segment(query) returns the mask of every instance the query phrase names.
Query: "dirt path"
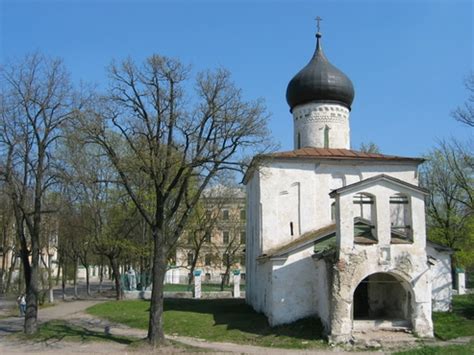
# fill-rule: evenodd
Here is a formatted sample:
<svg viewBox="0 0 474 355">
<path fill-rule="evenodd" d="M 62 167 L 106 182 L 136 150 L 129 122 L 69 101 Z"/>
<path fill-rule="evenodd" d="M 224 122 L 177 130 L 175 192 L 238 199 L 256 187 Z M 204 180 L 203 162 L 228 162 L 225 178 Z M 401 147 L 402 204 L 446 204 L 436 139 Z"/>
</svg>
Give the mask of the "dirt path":
<svg viewBox="0 0 474 355">
<path fill-rule="evenodd" d="M 41 342 L 25 342 L 13 341 L 5 337 L 9 334 L 22 330 L 23 318 L 16 317 L 0 320 L 0 354 L 76 354 L 80 353 L 97 354 L 125 354 L 138 352 L 142 354 L 157 353 L 142 348 L 138 349 L 129 349 L 126 345 L 113 342 L 100 342 L 74 343 L 62 341 L 45 343 Z M 140 338 L 146 337 L 146 331 L 132 328 L 93 317 L 85 312 L 87 308 L 103 301 L 101 300 L 88 300 L 84 301 L 76 301 L 62 302 L 55 306 L 40 310 L 39 318 L 42 322 L 55 319 L 60 320 L 66 320 L 72 324 L 84 327 L 92 331 L 105 332 L 106 328 L 111 335 L 117 335 Z M 315 350 L 307 351 L 280 349 L 273 349 L 247 345 L 240 345 L 229 343 L 215 343 L 193 338 L 176 336 L 169 336 L 168 339 L 185 345 L 185 347 L 168 347 L 160 349 L 159 353 L 178 353 L 182 352 L 193 353 L 200 349 L 208 353 L 283 354 L 336 354 L 341 352 L 324 350 L 319 351 Z"/>
<path fill-rule="evenodd" d="M 230 343 L 217 343 L 194 338 L 178 336 L 170 336 L 166 338 L 185 346 L 169 346 L 154 352 L 146 348 L 131 349 L 126 345 L 111 341 L 105 342 L 70 342 L 62 341 L 40 342 L 24 342 L 8 339 L 7 335 L 22 330 L 23 318 L 16 317 L 0 320 L 0 354 L 76 354 L 80 353 L 95 354 L 121 354 L 138 353 L 142 354 L 165 353 L 194 353 L 200 351 L 215 353 L 266 354 L 341 354 L 346 352 L 341 348 L 336 348 L 320 350 L 296 350 L 267 348 L 249 345 L 242 345 Z M 40 310 L 39 316 L 42 322 L 55 319 L 60 320 L 65 320 L 70 323 L 99 333 L 108 332 L 112 335 L 116 335 L 139 338 L 146 338 L 146 331 L 129 327 L 93 317 L 84 311 L 89 307 L 105 300 L 84 300 L 82 301 L 74 301 L 62 302 L 55 306 Z M 429 341 L 432 346 L 460 343 L 464 344 L 470 341 L 470 337 L 449 342 Z M 359 354 L 380 354 L 384 352 L 379 350 L 375 352 L 364 351 Z M 415 342 L 408 341 L 403 344 L 409 347 L 416 346 Z M 358 354 L 358 352 L 351 351 L 352 354 Z M 401 338 L 410 340 L 406 336 Z"/>
</svg>

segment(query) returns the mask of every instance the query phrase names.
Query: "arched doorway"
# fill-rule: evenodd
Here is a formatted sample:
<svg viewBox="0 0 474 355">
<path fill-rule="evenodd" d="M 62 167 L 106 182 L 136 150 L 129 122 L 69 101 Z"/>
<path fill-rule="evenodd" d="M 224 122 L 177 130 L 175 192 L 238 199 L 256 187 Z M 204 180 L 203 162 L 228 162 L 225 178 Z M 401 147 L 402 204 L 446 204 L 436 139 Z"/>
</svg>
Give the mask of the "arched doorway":
<svg viewBox="0 0 474 355">
<path fill-rule="evenodd" d="M 366 277 L 365 279 L 361 281 L 354 291 L 352 308 L 353 310 L 353 320 L 376 320 L 401 321 L 406 325 L 410 325 L 411 313 L 411 301 L 412 297 L 409 285 L 404 281 L 389 273 L 376 273 Z"/>
</svg>

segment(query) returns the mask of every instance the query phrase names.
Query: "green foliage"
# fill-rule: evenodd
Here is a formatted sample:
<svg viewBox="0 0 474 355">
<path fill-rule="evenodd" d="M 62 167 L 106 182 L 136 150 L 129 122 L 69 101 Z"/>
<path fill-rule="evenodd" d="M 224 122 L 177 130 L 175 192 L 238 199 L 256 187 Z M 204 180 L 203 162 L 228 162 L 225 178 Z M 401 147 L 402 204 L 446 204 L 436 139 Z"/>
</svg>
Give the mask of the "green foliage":
<svg viewBox="0 0 474 355">
<path fill-rule="evenodd" d="M 164 329 L 167 334 L 196 337 L 212 341 L 221 341 L 270 347 L 295 348 L 299 349 L 320 347 L 326 344 L 323 338 L 323 327 L 318 318 L 307 318 L 291 324 L 272 328 L 268 324 L 266 317 L 252 310 L 250 306 L 246 305 L 244 300 L 234 299 L 212 300 L 177 299 L 165 299 L 164 306 Z M 149 301 L 118 301 L 116 302 L 108 302 L 96 305 L 87 310 L 90 314 L 133 327 L 147 329 L 148 323 Z"/>
<path fill-rule="evenodd" d="M 474 225 L 473 202 L 474 197 L 473 190 L 473 170 L 472 155 L 467 147 L 458 142 L 454 141 L 450 143 L 441 142 L 427 157 L 427 162 L 423 164 L 420 174 L 420 184 L 431 192 L 426 199 L 427 225 L 427 234 L 429 239 L 457 250 L 453 259 L 453 265 L 467 267 L 474 266 Z"/>
</svg>

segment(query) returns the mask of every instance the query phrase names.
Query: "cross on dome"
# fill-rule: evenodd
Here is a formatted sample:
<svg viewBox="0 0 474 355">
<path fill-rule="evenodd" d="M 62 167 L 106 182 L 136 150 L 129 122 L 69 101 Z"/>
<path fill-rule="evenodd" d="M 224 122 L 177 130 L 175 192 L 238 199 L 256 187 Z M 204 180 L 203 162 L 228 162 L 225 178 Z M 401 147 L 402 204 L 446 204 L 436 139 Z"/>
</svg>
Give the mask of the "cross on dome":
<svg viewBox="0 0 474 355">
<path fill-rule="evenodd" d="M 315 20 L 317 21 L 317 31 L 319 34 L 320 30 L 320 23 L 323 19 L 319 16 L 317 16 Z"/>
</svg>

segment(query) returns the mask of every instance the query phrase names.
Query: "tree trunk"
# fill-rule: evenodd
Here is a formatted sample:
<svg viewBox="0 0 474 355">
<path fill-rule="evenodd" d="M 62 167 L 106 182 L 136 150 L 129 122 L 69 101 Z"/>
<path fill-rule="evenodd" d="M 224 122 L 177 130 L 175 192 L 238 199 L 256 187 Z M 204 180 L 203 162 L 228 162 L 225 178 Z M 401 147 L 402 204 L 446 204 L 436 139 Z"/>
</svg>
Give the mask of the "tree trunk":
<svg viewBox="0 0 474 355">
<path fill-rule="evenodd" d="M 90 298 L 91 295 L 90 284 L 90 276 L 89 274 L 90 270 L 89 265 L 85 265 L 86 273 L 86 288 L 87 294 Z"/>
<path fill-rule="evenodd" d="M 56 276 L 56 282 L 55 280 L 56 287 L 59 283 L 60 275 L 61 275 L 61 271 L 63 268 L 61 261 L 58 265 L 57 275 Z"/>
<path fill-rule="evenodd" d="M 10 291 L 10 289 L 12 277 L 13 272 L 16 266 L 17 257 L 16 255 L 12 255 L 11 264 L 8 271 L 7 276 L 6 283 L 5 292 L 7 295 Z M 21 275 L 18 276 L 21 278 Z"/>
<path fill-rule="evenodd" d="M 121 276 L 119 268 L 118 262 L 115 257 L 109 257 L 110 263 L 112 267 L 112 271 L 114 275 L 115 285 L 116 295 L 116 299 L 118 300 L 122 300 L 123 298 L 123 292 L 121 282 Z"/>
<path fill-rule="evenodd" d="M 66 264 L 63 265 L 63 270 L 61 280 L 62 286 L 62 298 L 64 302 L 66 298 L 66 289 L 67 271 Z"/>
<path fill-rule="evenodd" d="M 32 249 L 32 261 L 31 266 L 29 261 L 28 254 L 22 250 L 21 258 L 23 266 L 25 278 L 26 290 L 26 309 L 24 327 L 24 332 L 27 334 L 36 334 L 38 327 L 37 319 L 38 301 L 38 258 L 39 256 L 37 251 L 34 253 Z"/>
<path fill-rule="evenodd" d="M 224 286 L 228 284 L 229 275 L 230 271 L 230 265 L 226 265 L 226 269 L 221 281 L 220 290 L 223 291 L 224 291 Z"/>
<path fill-rule="evenodd" d="M 20 256 L 20 264 L 18 278 L 18 293 L 22 293 L 25 291 L 23 283 L 25 279 L 24 276 L 24 270 L 23 263 Z"/>
<path fill-rule="evenodd" d="M 78 264 L 78 260 L 76 259 L 74 259 L 74 274 L 73 279 L 74 297 L 77 298 L 78 298 L 78 291 L 77 282 Z"/>
<path fill-rule="evenodd" d="M 48 255 L 48 282 L 49 294 L 48 301 L 50 304 L 54 303 L 53 283 L 52 261 L 52 255 Z"/>
<path fill-rule="evenodd" d="M 103 275 L 104 271 L 104 267 L 101 262 L 101 264 L 99 266 L 99 286 L 98 291 L 100 295 L 102 292 Z"/>
<path fill-rule="evenodd" d="M 150 344 L 154 347 L 158 346 L 164 343 L 165 338 L 163 328 L 163 284 L 166 271 L 166 253 L 163 247 L 161 234 L 157 234 L 154 230 L 153 234 L 154 244 L 154 250 L 152 278 L 152 289 L 148 334 L 147 338 Z"/>
<path fill-rule="evenodd" d="M 198 259 L 196 255 L 193 257 L 193 261 L 191 265 L 189 274 L 190 274 L 189 278 L 188 279 L 188 289 L 191 286 L 194 280 L 194 271 L 196 267 L 197 261 Z M 196 254 L 198 254 L 197 252 Z"/>
</svg>

